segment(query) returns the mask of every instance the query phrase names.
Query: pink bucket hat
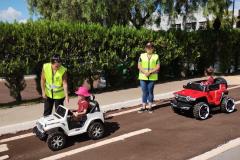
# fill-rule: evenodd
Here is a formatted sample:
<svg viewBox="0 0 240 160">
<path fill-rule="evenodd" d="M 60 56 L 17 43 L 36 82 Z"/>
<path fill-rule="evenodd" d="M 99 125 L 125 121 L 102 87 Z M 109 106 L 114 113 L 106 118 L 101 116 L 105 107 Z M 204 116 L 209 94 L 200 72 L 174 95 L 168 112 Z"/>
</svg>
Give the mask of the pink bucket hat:
<svg viewBox="0 0 240 160">
<path fill-rule="evenodd" d="M 89 93 L 87 88 L 82 86 L 83 87 L 79 87 L 77 91 L 76 90 L 75 94 L 85 96 L 83 97 L 88 97 L 92 94 Z"/>
</svg>

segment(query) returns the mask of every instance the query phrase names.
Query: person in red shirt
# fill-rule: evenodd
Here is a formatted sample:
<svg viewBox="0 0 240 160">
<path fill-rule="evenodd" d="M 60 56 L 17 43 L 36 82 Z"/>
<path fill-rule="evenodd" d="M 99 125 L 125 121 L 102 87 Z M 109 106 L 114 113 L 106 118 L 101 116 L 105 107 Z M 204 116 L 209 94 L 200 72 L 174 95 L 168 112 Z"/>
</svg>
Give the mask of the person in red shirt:
<svg viewBox="0 0 240 160">
<path fill-rule="evenodd" d="M 83 87 L 79 87 L 79 89 L 75 92 L 78 96 L 78 109 L 75 111 L 73 111 L 73 119 L 77 121 L 80 121 L 82 118 L 86 113 L 89 106 L 89 102 L 85 99 L 91 95 L 88 91 L 88 89 L 86 87 L 82 86 Z"/>
<path fill-rule="evenodd" d="M 207 78 L 207 80 L 203 82 L 201 82 L 205 85 L 210 85 L 214 83 L 214 80 L 213 75 L 214 69 L 211 67 L 207 68 L 205 71 L 205 75 Z"/>
</svg>

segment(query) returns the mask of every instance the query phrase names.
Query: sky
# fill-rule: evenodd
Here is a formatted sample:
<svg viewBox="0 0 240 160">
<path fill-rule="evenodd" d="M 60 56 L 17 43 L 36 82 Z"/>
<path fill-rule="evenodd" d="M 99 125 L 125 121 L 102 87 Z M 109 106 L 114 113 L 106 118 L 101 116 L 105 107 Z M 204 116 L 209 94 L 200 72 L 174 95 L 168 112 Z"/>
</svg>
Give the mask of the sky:
<svg viewBox="0 0 240 160">
<path fill-rule="evenodd" d="M 29 19 L 31 18 L 34 20 L 38 18 L 35 16 L 31 16 L 28 10 L 27 1 L 28 0 L 0 0 L 0 21 L 5 21 L 12 22 L 15 20 L 19 22 L 25 22 Z M 235 0 L 235 13 L 238 13 L 238 9 L 240 9 L 240 0 Z M 233 7 L 230 7 L 230 11 L 232 8 Z"/>
</svg>

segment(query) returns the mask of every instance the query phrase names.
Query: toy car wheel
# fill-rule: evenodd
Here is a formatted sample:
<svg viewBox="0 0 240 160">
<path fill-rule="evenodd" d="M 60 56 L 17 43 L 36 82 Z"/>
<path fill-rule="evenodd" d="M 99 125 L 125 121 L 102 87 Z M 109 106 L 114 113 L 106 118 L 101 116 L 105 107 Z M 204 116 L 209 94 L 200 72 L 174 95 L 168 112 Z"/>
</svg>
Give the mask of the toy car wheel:
<svg viewBox="0 0 240 160">
<path fill-rule="evenodd" d="M 193 114 L 196 119 L 204 120 L 207 119 L 210 113 L 210 110 L 208 104 L 207 104 L 204 102 L 199 102 L 201 103 L 197 103 L 194 107 L 193 110 Z"/>
<path fill-rule="evenodd" d="M 55 133 L 51 133 L 48 137 L 47 142 L 49 148 L 53 151 L 57 151 L 63 149 L 66 143 L 66 135 L 65 137 L 64 133 L 60 132 L 53 132 Z"/>
<path fill-rule="evenodd" d="M 225 96 L 222 101 L 221 104 L 221 111 L 227 113 L 232 113 L 235 109 L 235 101 L 231 98 L 230 98 L 227 96 Z"/>
<path fill-rule="evenodd" d="M 180 109 L 176 108 L 175 108 L 171 106 L 172 111 L 177 114 L 180 114 L 181 113 Z"/>
<path fill-rule="evenodd" d="M 88 129 L 88 135 L 91 139 L 96 140 L 101 138 L 104 134 L 104 127 L 103 123 L 99 122 L 94 122 L 92 123 L 91 123 Z"/>
</svg>

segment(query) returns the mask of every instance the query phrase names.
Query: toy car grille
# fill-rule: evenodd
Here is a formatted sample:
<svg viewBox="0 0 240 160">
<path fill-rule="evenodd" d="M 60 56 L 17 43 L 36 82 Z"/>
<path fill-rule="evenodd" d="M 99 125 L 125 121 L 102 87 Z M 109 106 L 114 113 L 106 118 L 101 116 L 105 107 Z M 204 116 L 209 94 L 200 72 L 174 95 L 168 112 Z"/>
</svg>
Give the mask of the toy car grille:
<svg viewBox="0 0 240 160">
<path fill-rule="evenodd" d="M 42 123 L 41 125 L 38 121 L 36 124 L 36 125 L 38 129 L 38 130 L 43 131 L 43 128 Z"/>
<path fill-rule="evenodd" d="M 187 102 L 187 101 L 186 97 L 182 96 L 178 96 L 177 99 L 178 101 Z"/>
</svg>

